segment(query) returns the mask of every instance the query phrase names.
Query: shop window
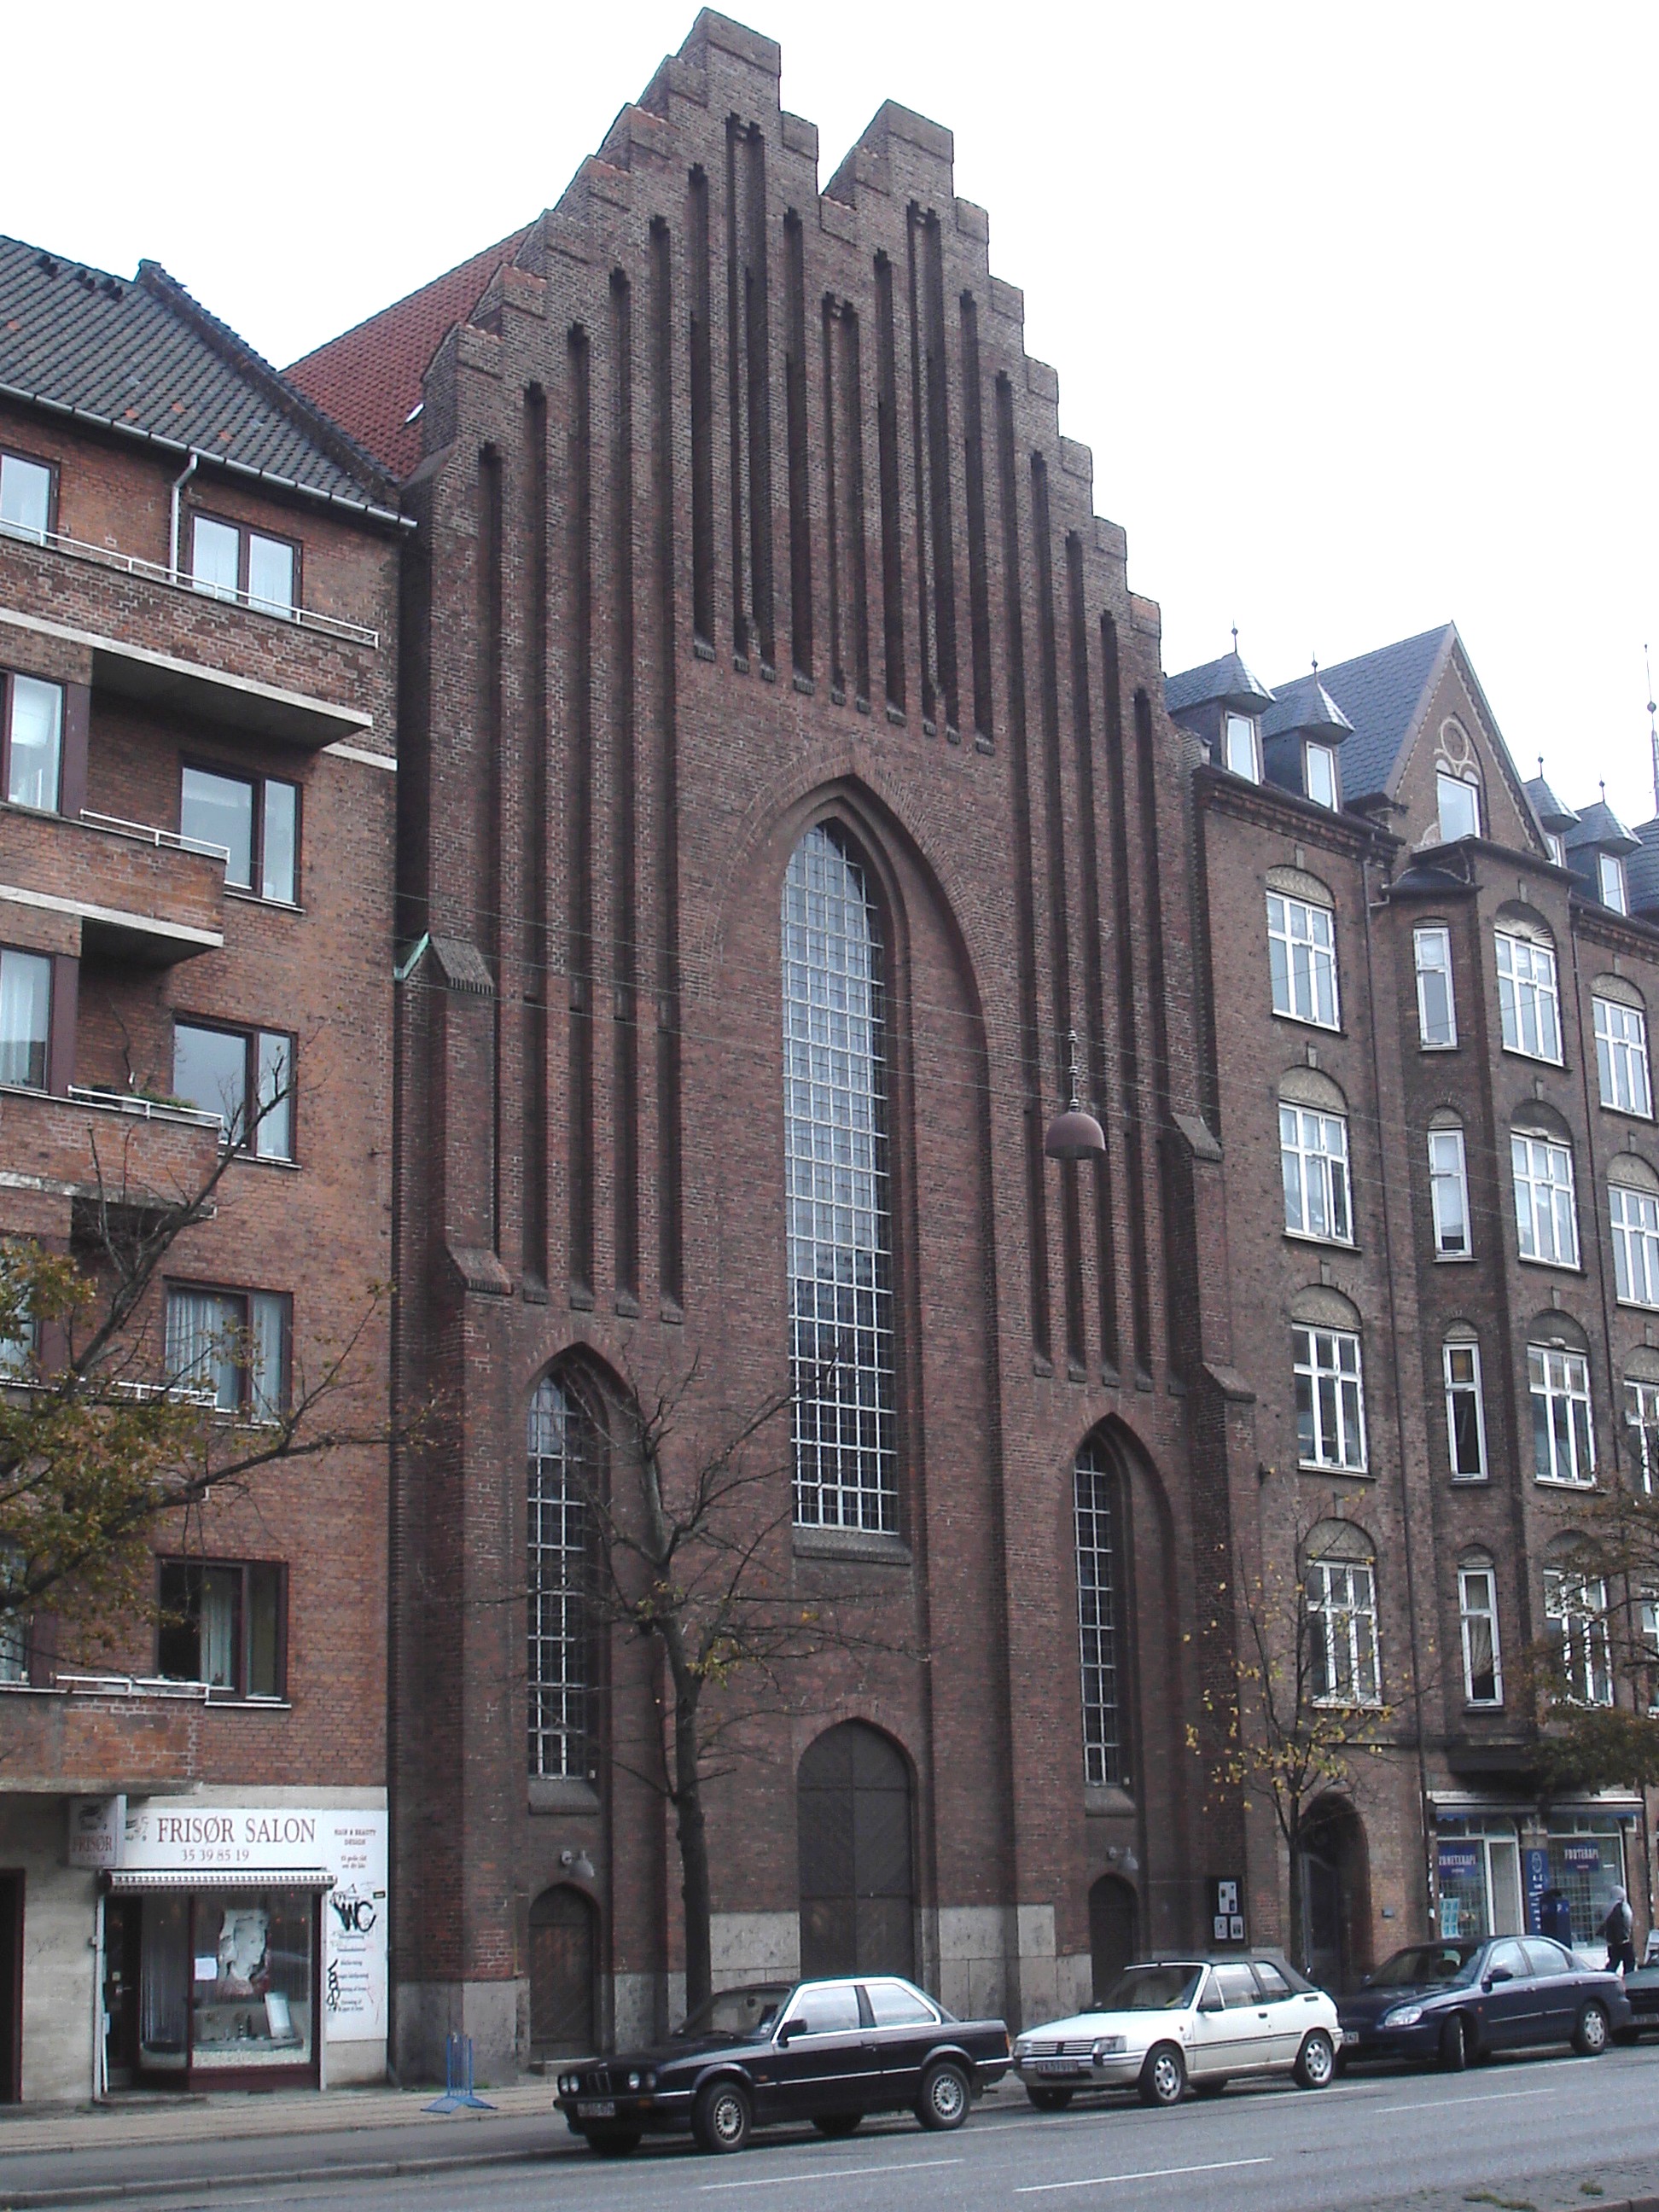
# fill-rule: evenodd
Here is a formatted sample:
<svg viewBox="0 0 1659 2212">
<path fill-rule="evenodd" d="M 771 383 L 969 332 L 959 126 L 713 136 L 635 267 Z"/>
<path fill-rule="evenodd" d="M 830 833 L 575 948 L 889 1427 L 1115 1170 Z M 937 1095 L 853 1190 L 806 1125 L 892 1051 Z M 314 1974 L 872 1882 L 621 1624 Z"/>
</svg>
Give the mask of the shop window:
<svg viewBox="0 0 1659 2212">
<path fill-rule="evenodd" d="M 1279 1121 L 1285 1229 L 1290 1232 L 1326 1241 L 1350 1243 L 1352 1236 L 1346 1116 L 1281 1100 Z"/>
<path fill-rule="evenodd" d="M 28 457 L 9 453 L 0 454 L 0 532 L 44 544 L 52 527 L 54 470 L 51 465 Z"/>
<path fill-rule="evenodd" d="M 1420 1044 L 1425 1050 L 1455 1048 L 1457 1037 L 1449 930 L 1442 925 L 1419 927 L 1413 932 Z"/>
<path fill-rule="evenodd" d="M 1468 1258 L 1471 1251 L 1470 1216 L 1463 1130 L 1449 1120 L 1442 1126 L 1431 1127 L 1428 1137 L 1432 1218 L 1437 1256 Z"/>
<path fill-rule="evenodd" d="M 1559 1345 L 1532 1344 L 1528 1348 L 1529 1393 L 1533 1415 L 1535 1477 L 1539 1481 L 1587 1487 L 1595 1484 L 1595 1443 L 1588 1359 L 1582 1352 Z"/>
<path fill-rule="evenodd" d="M 1650 1119 L 1652 1115 L 1651 1089 L 1644 1013 L 1641 1007 L 1596 995 L 1592 999 L 1601 1103 L 1610 1109 Z"/>
<path fill-rule="evenodd" d="M 1334 911 L 1329 908 L 1269 889 L 1267 896 L 1267 924 L 1273 1006 L 1274 1012 L 1323 1027 L 1336 1029 L 1340 1020 Z"/>
<path fill-rule="evenodd" d="M 285 1033 L 235 1030 L 179 1020 L 175 1022 L 173 1090 L 175 1097 L 206 1113 L 218 1115 L 228 1146 L 252 1152 L 258 1158 L 291 1161 L 294 1157 L 294 1040 Z"/>
<path fill-rule="evenodd" d="M 300 793 L 296 785 L 275 778 L 240 776 L 185 764 L 181 773 L 180 834 L 189 843 L 226 853 L 226 884 L 274 902 L 293 904 L 296 898 Z"/>
<path fill-rule="evenodd" d="M 1519 1254 L 1522 1258 L 1570 1267 L 1579 1266 L 1573 1162 L 1571 1146 L 1551 1134 L 1518 1129 L 1511 1133 L 1511 1165 Z"/>
<path fill-rule="evenodd" d="M 1582 1705 L 1610 1706 L 1613 1701 L 1607 1586 L 1601 1578 L 1559 1569 L 1545 1569 L 1543 1578 L 1547 1631 L 1555 1661 L 1558 1677 L 1568 1702 Z"/>
<path fill-rule="evenodd" d="M 295 543 L 217 518 L 198 514 L 191 520 L 191 580 L 198 589 L 216 597 L 253 605 L 264 611 L 291 615 L 298 603 L 299 550 Z"/>
<path fill-rule="evenodd" d="M 1443 1940 L 1480 1942 L 1493 1935 L 1519 1932 L 1523 1925 L 1518 1838 L 1512 1827 L 1484 1829 L 1475 1821 L 1450 1818 L 1440 1820 L 1437 1838 L 1437 1882 L 1440 1907 L 1440 1935 Z"/>
<path fill-rule="evenodd" d="M 1551 946 L 1533 938 L 1499 930 L 1495 933 L 1495 952 L 1498 983 L 1502 1042 L 1507 1050 L 1559 1065 L 1562 1060 L 1559 999 L 1555 955 Z"/>
<path fill-rule="evenodd" d="M 226 2075 L 245 2079 L 279 2069 L 306 2069 L 314 2067 L 316 2025 L 313 1976 L 318 1936 L 315 1893 L 274 1885 L 225 1889 L 168 1890 L 114 1900 L 139 1918 L 139 1989 L 133 2055 L 140 2075 L 179 2086 L 204 2074 L 224 2087 Z"/>
<path fill-rule="evenodd" d="M 286 1294 L 171 1285 L 167 1291 L 166 1354 L 168 1389 L 197 1397 L 219 1412 L 265 1422 L 280 1421 L 288 1408 L 291 1301 Z"/>
<path fill-rule="evenodd" d="M 1623 1838 L 1617 1820 L 1603 1815 L 1557 1815 L 1552 1823 L 1547 1844 L 1551 1882 L 1565 1898 L 1570 1913 L 1572 1941 L 1577 1945 L 1599 1948 L 1599 1931 L 1611 1906 L 1614 1887 L 1635 1887 L 1629 1881 L 1624 1863 Z"/>
<path fill-rule="evenodd" d="M 1450 1469 L 1455 1480 L 1484 1480 L 1487 1474 L 1482 1387 L 1479 1344 L 1472 1340 L 1453 1338 L 1443 1343 L 1443 1370 Z"/>
<path fill-rule="evenodd" d="M 1495 1574 L 1490 1562 L 1478 1561 L 1460 1568 L 1458 1579 L 1460 1616 L 1466 1702 L 1472 1706 L 1500 1706 L 1504 1699 Z"/>
<path fill-rule="evenodd" d="M 52 1003 L 52 963 L 49 957 L 7 946 L 0 949 L 0 1084 L 43 1091 L 46 1089 Z"/>
<path fill-rule="evenodd" d="M 8 802 L 39 811 L 56 812 L 60 807 L 65 693 L 61 684 L 19 673 L 0 674 L 0 737 L 3 737 L 3 778 Z"/>
<path fill-rule="evenodd" d="M 1293 1366 L 1300 1463 L 1305 1467 L 1328 1468 L 1363 1474 L 1367 1466 L 1360 1340 L 1356 1333 L 1328 1328 L 1297 1328 L 1292 1334 Z"/>
<path fill-rule="evenodd" d="M 162 1560 L 159 1567 L 157 1669 L 163 1678 L 207 1684 L 210 1690 L 234 1698 L 279 1699 L 284 1695 L 286 1571 L 279 1565 Z"/>
</svg>

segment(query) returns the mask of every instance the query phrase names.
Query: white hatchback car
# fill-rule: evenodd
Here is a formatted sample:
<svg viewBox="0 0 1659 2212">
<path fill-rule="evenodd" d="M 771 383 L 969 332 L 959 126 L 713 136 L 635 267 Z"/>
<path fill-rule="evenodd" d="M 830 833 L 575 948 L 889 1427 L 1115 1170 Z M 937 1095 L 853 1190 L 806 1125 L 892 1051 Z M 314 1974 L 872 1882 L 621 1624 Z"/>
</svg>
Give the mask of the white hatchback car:
<svg viewBox="0 0 1659 2212">
<path fill-rule="evenodd" d="M 1232 2078 L 1285 2071 L 1304 2087 L 1322 2088 L 1334 2079 L 1340 2037 L 1335 2003 L 1279 1958 L 1246 1954 L 1214 1960 L 1180 1957 L 1133 1965 L 1123 1971 L 1096 2008 L 1022 2033 L 1014 2043 L 1013 2066 L 1039 2111 L 1062 2111 L 1080 2089 L 1136 2087 L 1144 2103 L 1164 2106 L 1179 2102 L 1189 2082 L 1197 2095 L 1218 2095 Z"/>
</svg>

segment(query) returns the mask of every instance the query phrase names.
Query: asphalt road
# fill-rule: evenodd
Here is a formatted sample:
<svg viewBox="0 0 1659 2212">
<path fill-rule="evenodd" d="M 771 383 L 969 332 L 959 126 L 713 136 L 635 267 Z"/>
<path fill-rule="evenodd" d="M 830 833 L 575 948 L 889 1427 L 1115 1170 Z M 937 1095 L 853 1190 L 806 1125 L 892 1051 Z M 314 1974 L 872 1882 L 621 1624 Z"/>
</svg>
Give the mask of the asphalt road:
<svg viewBox="0 0 1659 2212">
<path fill-rule="evenodd" d="M 1410 2204 L 1415 2212 L 1464 2212 L 1470 2204 L 1545 2212 L 1659 2191 L 1659 2045 L 1585 2060 L 1546 2057 L 1501 2061 L 1456 2077 L 1394 2073 L 1350 2079 L 1322 2092 L 1237 2085 L 1219 2100 L 1158 2112 L 1114 2099 L 1051 2117 L 1030 2112 L 1017 2087 L 987 2100 L 956 2135 L 927 2135 L 908 2121 L 883 2120 L 836 2144 L 796 2129 L 759 2136 L 737 2158 L 709 2159 L 677 2143 L 647 2144 L 631 2160 L 602 2163 L 550 2121 L 545 2155 L 530 2161 L 390 2173 L 402 2146 L 380 2136 L 357 2147 L 381 2172 L 301 2181 L 275 2177 L 322 2164 L 325 2140 L 191 2144 L 191 2166 L 216 2178 L 152 2196 L 137 2201 L 120 2186 L 167 2172 L 129 2155 L 119 2175 L 99 2176 L 59 2154 L 52 2160 L 52 2185 L 84 2189 L 83 2205 L 143 2201 L 157 2208 L 279 2203 L 302 2212 L 1084 2212 L 1133 2206 L 1134 2212 L 1325 2212 Z M 410 2130 L 411 2160 L 496 2144 L 494 2123 L 438 2143 L 428 2130 Z M 0 2160 L 0 2205 L 16 2201 L 45 2161 Z M 534 2134 L 514 2120 L 512 2146 L 527 2148 Z"/>
</svg>

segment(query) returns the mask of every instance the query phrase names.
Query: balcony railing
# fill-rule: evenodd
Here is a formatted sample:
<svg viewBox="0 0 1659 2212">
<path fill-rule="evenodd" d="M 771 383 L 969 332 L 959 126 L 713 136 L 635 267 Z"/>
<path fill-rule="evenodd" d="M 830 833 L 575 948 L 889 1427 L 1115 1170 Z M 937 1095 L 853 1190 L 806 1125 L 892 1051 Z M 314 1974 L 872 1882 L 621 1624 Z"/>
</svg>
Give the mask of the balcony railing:
<svg viewBox="0 0 1659 2212">
<path fill-rule="evenodd" d="M 162 848 L 196 854 L 216 860 L 222 866 L 228 866 L 229 849 L 214 842 L 191 838 L 185 835 L 82 808 L 78 817 L 82 823 L 103 832 Z"/>
<path fill-rule="evenodd" d="M 118 1674 L 69 1674 L 53 1672 L 52 1686 L 69 1692 L 102 1697 L 144 1698 L 204 1704 L 209 1701 L 210 1686 L 204 1682 L 186 1681 L 167 1678 L 147 1678 Z"/>
<path fill-rule="evenodd" d="M 72 538 L 59 532 L 39 530 L 0 523 L 0 537 L 42 546 L 198 596 L 219 600 L 264 616 L 378 650 L 380 642 L 379 631 L 309 609 L 267 601 L 246 592 L 203 584 L 162 564 Z"/>
<path fill-rule="evenodd" d="M 138 1118 L 172 1124 L 218 1129 L 223 1127 L 223 1118 L 219 1114 L 116 1090 L 71 1084 L 67 1086 L 67 1097 L 76 1103 Z"/>
</svg>

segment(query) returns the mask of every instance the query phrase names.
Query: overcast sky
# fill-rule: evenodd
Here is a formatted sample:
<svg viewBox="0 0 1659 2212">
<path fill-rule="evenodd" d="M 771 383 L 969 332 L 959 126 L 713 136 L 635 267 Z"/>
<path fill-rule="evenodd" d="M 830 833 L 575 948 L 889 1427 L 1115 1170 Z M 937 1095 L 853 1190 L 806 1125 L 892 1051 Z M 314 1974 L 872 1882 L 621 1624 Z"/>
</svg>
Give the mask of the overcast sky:
<svg viewBox="0 0 1659 2212">
<path fill-rule="evenodd" d="M 744 18 L 782 43 L 784 104 L 818 124 L 823 179 L 886 96 L 954 130 L 957 191 L 990 210 L 993 269 L 1025 290 L 1027 346 L 1060 371 L 1061 427 L 1094 448 L 1096 505 L 1128 529 L 1132 584 L 1163 604 L 1167 669 L 1224 651 L 1235 621 L 1246 659 L 1270 683 L 1454 618 L 1523 774 L 1540 754 L 1564 797 L 1593 797 L 1598 777 L 1630 820 L 1655 813 L 1642 647 L 1659 643 L 1659 471 L 1655 463 L 1659 10 L 1646 0 L 1549 10 L 1469 0 L 1383 6 L 1155 0 L 1155 5 L 946 9 L 904 0 L 751 0 Z M 280 9 L 85 0 L 73 10 L 15 6 L 7 21 L 8 119 L 0 140 L 0 228 L 121 274 L 155 257 L 274 361 L 285 362 L 523 222 L 550 201 L 694 20 L 690 0 L 622 0 L 622 5 L 289 0 Z"/>
</svg>

